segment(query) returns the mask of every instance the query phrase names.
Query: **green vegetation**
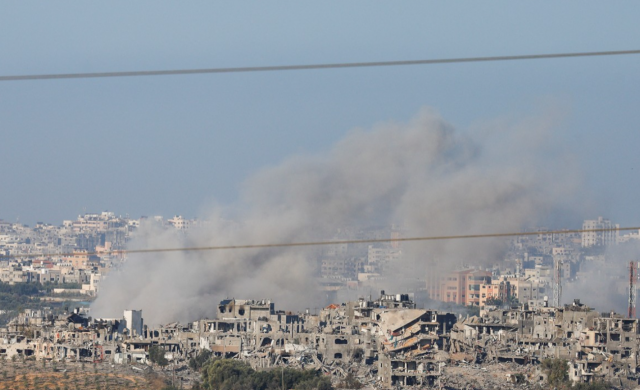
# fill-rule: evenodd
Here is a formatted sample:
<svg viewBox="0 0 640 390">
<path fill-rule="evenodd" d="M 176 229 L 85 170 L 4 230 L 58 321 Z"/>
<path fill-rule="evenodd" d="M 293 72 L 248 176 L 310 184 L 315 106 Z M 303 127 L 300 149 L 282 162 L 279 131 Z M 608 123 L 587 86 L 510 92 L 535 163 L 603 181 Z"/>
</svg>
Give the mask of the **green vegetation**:
<svg viewBox="0 0 640 390">
<path fill-rule="evenodd" d="M 612 388 L 610 384 L 604 382 L 582 383 L 573 384 L 569 379 L 568 368 L 568 362 L 563 359 L 544 359 L 541 363 L 542 368 L 548 376 L 548 384 L 559 389 L 574 390 L 608 390 Z"/>
<path fill-rule="evenodd" d="M 46 296 L 55 288 L 80 288 L 81 285 L 72 283 L 60 284 L 47 283 L 43 284 L 36 282 L 11 284 L 0 282 L 0 308 L 6 312 L 0 315 L 0 326 L 4 325 L 10 320 L 26 309 L 32 309 L 36 310 L 45 307 L 50 307 L 56 315 L 63 312 L 65 307 L 73 307 L 78 305 L 78 303 L 69 301 L 65 302 L 53 302 L 41 300 L 41 297 Z M 83 300 L 89 301 L 94 298 L 82 296 Z"/>
<path fill-rule="evenodd" d="M 256 371 L 247 364 L 238 360 L 226 359 L 212 359 L 202 367 L 203 379 L 202 389 L 237 390 L 245 389 L 264 390 L 292 389 L 299 390 L 328 390 L 332 389 L 329 378 L 314 370 L 300 370 L 285 368 L 266 371 Z"/>
<path fill-rule="evenodd" d="M 159 365 L 162 367 L 168 365 L 168 361 L 165 357 L 165 350 L 160 347 L 156 345 L 155 345 L 150 348 L 149 353 L 149 358 L 151 362 Z"/>
<path fill-rule="evenodd" d="M 40 294 L 40 290 L 43 290 L 43 285 L 39 283 L 21 283 L 11 284 L 0 282 L 0 293 L 10 294 L 14 295 L 25 296 L 35 296 Z"/>
<path fill-rule="evenodd" d="M 44 290 L 48 292 L 50 292 L 54 289 L 80 289 L 82 288 L 82 284 L 78 283 L 53 283 L 47 282 L 43 284 L 37 283 L 34 284 L 40 285 L 42 290 Z"/>
<path fill-rule="evenodd" d="M 583 383 L 575 384 L 572 388 L 571 386 L 571 390 L 609 390 L 613 388 L 610 384 L 602 382 L 593 382 L 595 383 L 591 383 L 587 384 Z"/>
<path fill-rule="evenodd" d="M 352 373 L 348 373 L 345 379 L 336 386 L 337 388 L 346 389 L 361 389 L 364 385 L 355 378 Z"/>
<path fill-rule="evenodd" d="M 548 376 L 547 384 L 554 386 L 559 386 L 565 384 L 569 382 L 568 369 L 568 362 L 563 359 L 544 359 L 541 363 L 542 368 Z"/>
<path fill-rule="evenodd" d="M 13 285 L 0 282 L 0 308 L 6 312 L 0 315 L 0 325 L 6 324 L 9 320 L 17 315 L 21 311 L 25 309 L 36 309 L 40 307 L 41 303 L 39 298 L 41 285 L 38 283 L 18 283 Z"/>
<path fill-rule="evenodd" d="M 211 357 L 212 356 L 212 352 L 207 350 L 201 350 L 196 357 L 191 358 L 189 362 L 189 367 L 194 370 L 200 370 L 204 365 Z"/>
</svg>

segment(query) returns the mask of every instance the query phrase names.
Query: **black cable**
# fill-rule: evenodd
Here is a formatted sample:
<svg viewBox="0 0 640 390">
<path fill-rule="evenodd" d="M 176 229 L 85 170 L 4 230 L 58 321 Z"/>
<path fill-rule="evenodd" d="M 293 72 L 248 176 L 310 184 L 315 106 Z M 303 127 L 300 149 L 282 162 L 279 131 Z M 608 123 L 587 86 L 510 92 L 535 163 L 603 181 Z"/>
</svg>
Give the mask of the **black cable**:
<svg viewBox="0 0 640 390">
<path fill-rule="evenodd" d="M 519 60 L 549 59 L 556 58 L 584 57 L 640 54 L 640 50 L 627 50 L 621 51 L 586 52 L 524 55 L 438 59 L 393 61 L 342 63 L 270 66 L 191 69 L 147 71 L 130 71 L 83 73 L 46 74 L 0 76 L 0 81 L 15 81 L 61 79 L 75 79 L 121 77 L 156 76 L 225 73 L 236 73 L 302 70 L 377 67 L 461 63 Z"/>
<path fill-rule="evenodd" d="M 60 257 L 73 256 L 74 254 L 93 255 L 115 255 L 145 253 L 172 252 L 202 251 L 223 250 L 254 249 L 289 247 L 323 246 L 328 245 L 353 244 L 382 243 L 395 242 L 428 241 L 469 239 L 498 238 L 540 235 L 586 233 L 631 231 L 640 230 L 640 227 L 620 227 L 622 228 L 599 229 L 551 230 L 553 231 L 496 233 L 461 235 L 438 236 L 374 239 L 337 240 L 285 243 L 249 244 L 241 245 L 229 245 L 198 247 L 166 248 L 137 249 L 127 250 L 118 250 L 98 252 L 65 253 L 49 254 L 26 254 L 6 255 L 0 256 L 0 260 L 4 259 L 15 258 L 56 257 Z"/>
</svg>

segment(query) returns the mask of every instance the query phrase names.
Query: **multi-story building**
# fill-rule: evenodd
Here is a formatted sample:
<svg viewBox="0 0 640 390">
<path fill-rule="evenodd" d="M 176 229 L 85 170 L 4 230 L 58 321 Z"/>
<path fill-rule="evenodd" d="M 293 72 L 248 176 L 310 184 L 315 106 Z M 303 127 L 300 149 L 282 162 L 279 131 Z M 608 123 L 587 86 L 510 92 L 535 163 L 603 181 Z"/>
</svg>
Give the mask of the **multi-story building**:
<svg viewBox="0 0 640 390">
<path fill-rule="evenodd" d="M 186 219 L 180 215 L 177 215 L 167 221 L 168 222 L 175 228 L 179 230 L 188 230 L 194 222 L 194 221 L 187 219 Z"/>
<path fill-rule="evenodd" d="M 401 253 L 400 249 L 392 247 L 379 247 L 369 246 L 368 249 L 367 259 L 370 264 L 377 264 L 394 262 L 400 259 Z"/>
<path fill-rule="evenodd" d="M 583 232 L 581 245 L 585 248 L 595 246 L 604 246 L 618 243 L 619 230 L 618 232 L 619 224 L 613 224 L 610 220 L 599 217 L 595 220 L 584 220 L 582 228 L 584 230 L 599 230 L 604 229 L 604 231 L 597 231 Z"/>
<path fill-rule="evenodd" d="M 513 295 L 513 287 L 510 280 L 505 277 L 505 278 L 493 280 L 489 283 L 481 284 L 480 289 L 480 295 L 479 306 L 482 307 L 486 306 L 487 302 L 493 300 L 498 300 L 506 304 Z"/>
<path fill-rule="evenodd" d="M 553 277 L 552 268 L 548 266 L 544 265 L 537 265 L 532 269 L 525 269 L 525 273 L 524 278 L 533 282 L 544 285 L 547 284 L 551 284 Z"/>
<path fill-rule="evenodd" d="M 98 265 L 101 259 L 97 256 L 92 254 L 85 250 L 74 252 L 74 253 L 66 259 L 71 264 L 74 269 L 85 269 L 93 267 Z"/>
<path fill-rule="evenodd" d="M 517 299 L 521 303 L 526 303 L 532 301 L 536 301 L 536 302 L 544 300 L 545 296 L 553 295 L 550 286 L 551 285 L 540 283 L 537 281 L 525 278 L 515 278 L 510 280 L 512 292 L 512 296 Z"/>
<path fill-rule="evenodd" d="M 482 284 L 491 284 L 491 272 L 487 271 L 472 269 L 466 269 L 452 272 L 440 280 L 439 287 L 439 293 L 435 296 L 431 296 L 431 299 L 436 299 L 445 302 L 450 302 L 462 305 L 468 306 L 472 305 L 476 306 L 480 306 L 481 290 Z"/>
<path fill-rule="evenodd" d="M 326 258 L 321 260 L 321 277 L 339 277 L 356 279 L 359 270 L 364 262 L 364 259 L 358 258 L 346 258 L 339 257 L 335 258 Z"/>
</svg>

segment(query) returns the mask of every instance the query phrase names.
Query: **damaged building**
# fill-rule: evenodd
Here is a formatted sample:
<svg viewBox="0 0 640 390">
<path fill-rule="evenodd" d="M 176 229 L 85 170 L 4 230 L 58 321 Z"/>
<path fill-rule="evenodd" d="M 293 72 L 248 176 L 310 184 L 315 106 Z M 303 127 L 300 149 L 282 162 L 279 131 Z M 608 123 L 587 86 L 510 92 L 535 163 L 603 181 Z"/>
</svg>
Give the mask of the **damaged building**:
<svg viewBox="0 0 640 390">
<path fill-rule="evenodd" d="M 216 307 L 216 318 L 199 320 L 187 324 L 173 323 L 157 326 L 145 325 L 141 310 L 126 310 L 121 318 L 91 319 L 86 312 L 79 310 L 55 317 L 47 310 L 26 310 L 0 331 L 0 358 L 63 361 L 78 361 L 148 366 L 150 349 L 155 346 L 162 348 L 169 363 L 188 371 L 188 361 L 206 349 L 216 356 L 243 360 L 258 370 L 284 366 L 316 369 L 339 381 L 351 374 L 365 384 L 382 388 L 402 386 L 440 386 L 449 371 L 464 364 L 485 365 L 508 363 L 530 368 L 548 358 L 566 359 L 570 379 L 575 382 L 607 381 L 620 386 L 634 386 L 640 383 L 638 373 L 639 333 L 638 320 L 626 318 L 614 313 L 598 313 L 578 301 L 560 308 L 523 306 L 509 309 L 486 307 L 478 316 L 462 317 L 449 313 L 417 308 L 411 294 L 386 294 L 383 290 L 378 299 L 366 298 L 325 307 L 316 314 L 278 310 L 271 300 L 224 299 Z M 527 379 L 533 382 L 544 380 L 544 374 L 534 370 Z M 514 384 L 521 377 L 508 372 L 504 380 Z"/>
</svg>

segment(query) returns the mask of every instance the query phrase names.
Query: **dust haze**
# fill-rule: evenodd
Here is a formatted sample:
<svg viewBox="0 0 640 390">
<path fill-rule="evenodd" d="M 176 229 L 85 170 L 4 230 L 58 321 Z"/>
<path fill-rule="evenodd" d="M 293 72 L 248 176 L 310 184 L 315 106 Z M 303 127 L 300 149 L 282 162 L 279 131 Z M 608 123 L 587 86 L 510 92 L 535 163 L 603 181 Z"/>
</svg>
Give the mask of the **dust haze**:
<svg viewBox="0 0 640 390">
<path fill-rule="evenodd" d="M 585 260 L 581 266 L 581 271 L 576 280 L 568 282 L 563 285 L 562 303 L 569 304 L 575 299 L 581 299 L 582 303 L 601 312 L 608 312 L 612 311 L 626 315 L 628 306 L 629 282 L 629 263 L 632 261 L 636 262 L 640 260 L 640 243 L 633 241 L 606 247 L 601 256 L 594 256 L 595 260 Z"/>
<path fill-rule="evenodd" d="M 142 225 L 129 248 L 161 248 L 293 242 L 330 239 L 340 227 L 402 225 L 405 236 L 454 235 L 515 231 L 536 224 L 578 187 L 574 167 L 551 140 L 553 130 L 558 124 L 557 114 L 547 113 L 519 120 L 499 120 L 475 126 L 461 135 L 432 109 L 424 108 L 407 123 L 381 123 L 369 129 L 354 129 L 325 153 L 294 156 L 275 166 L 262 169 L 245 182 L 232 219 L 226 218 L 225 207 L 212 207 L 213 211 L 198 218 L 209 221 L 207 227 L 192 230 L 187 234 L 158 228 L 152 224 Z M 324 303 L 315 281 L 317 248 L 272 248 L 267 249 L 172 252 L 130 255 L 121 271 L 109 273 L 91 310 L 94 317 L 121 317 L 123 309 L 142 309 L 146 324 L 214 318 L 217 302 L 226 297 L 275 300 L 277 308 L 300 309 Z M 425 278 L 427 261 L 433 265 L 429 272 L 445 272 L 463 263 L 480 265 L 498 260 L 503 250 L 503 241 L 485 240 L 458 240 L 405 245 L 396 281 L 404 275 Z"/>
</svg>

